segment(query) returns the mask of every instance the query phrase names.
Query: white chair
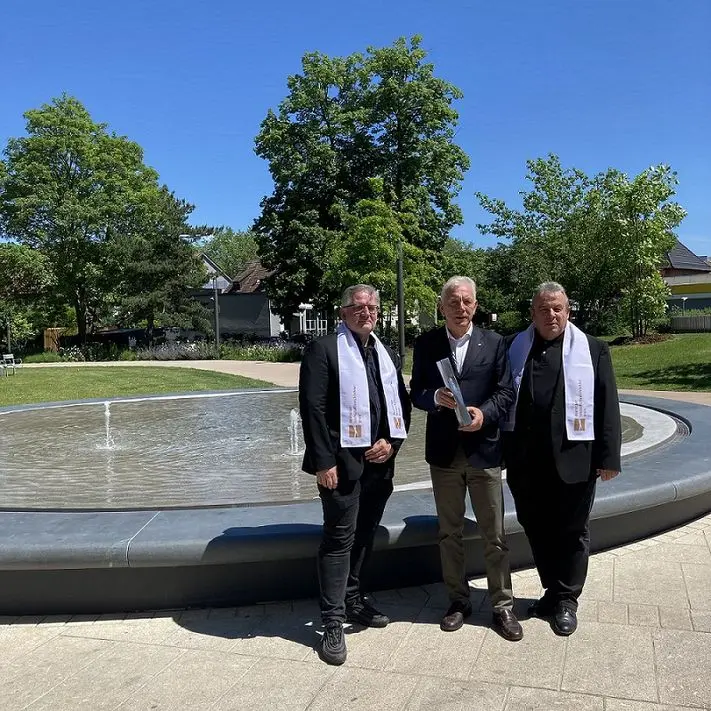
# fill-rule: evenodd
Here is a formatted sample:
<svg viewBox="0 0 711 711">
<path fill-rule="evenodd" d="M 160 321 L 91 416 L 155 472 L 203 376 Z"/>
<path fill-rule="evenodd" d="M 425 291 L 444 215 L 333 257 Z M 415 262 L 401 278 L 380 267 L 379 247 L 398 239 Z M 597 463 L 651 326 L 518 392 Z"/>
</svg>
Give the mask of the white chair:
<svg viewBox="0 0 711 711">
<path fill-rule="evenodd" d="M 15 358 L 13 354 L 3 354 L 2 359 L 2 365 L 4 373 L 7 377 L 11 372 L 13 375 L 16 374 L 16 369 L 22 365 L 22 360 L 19 358 Z"/>
</svg>

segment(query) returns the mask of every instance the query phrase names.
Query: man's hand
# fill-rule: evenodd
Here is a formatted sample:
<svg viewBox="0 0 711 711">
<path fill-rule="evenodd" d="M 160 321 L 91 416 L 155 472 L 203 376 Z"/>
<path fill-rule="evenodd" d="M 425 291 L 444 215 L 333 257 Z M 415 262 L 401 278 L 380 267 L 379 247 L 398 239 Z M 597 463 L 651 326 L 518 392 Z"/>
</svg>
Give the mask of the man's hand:
<svg viewBox="0 0 711 711">
<path fill-rule="evenodd" d="M 366 460 L 372 463 L 384 463 L 391 457 L 394 451 L 392 446 L 386 439 L 382 438 L 377 440 L 371 448 L 365 451 L 364 455 Z"/>
<path fill-rule="evenodd" d="M 603 469 L 597 469 L 597 474 L 602 481 L 607 481 L 612 479 L 616 477 L 620 473 L 619 471 Z"/>
<path fill-rule="evenodd" d="M 450 409 L 455 409 L 457 405 L 451 390 L 445 387 L 442 387 L 435 391 L 435 403 L 436 405 Z"/>
<path fill-rule="evenodd" d="M 316 472 L 317 483 L 321 486 L 328 489 L 336 489 L 338 482 L 337 466 L 334 466 L 328 469 L 319 471 Z"/>
<path fill-rule="evenodd" d="M 484 416 L 482 412 L 478 407 L 468 406 L 467 409 L 472 419 L 472 424 L 465 426 L 460 426 L 458 430 L 465 432 L 474 432 L 480 430 L 484 422 Z"/>
</svg>

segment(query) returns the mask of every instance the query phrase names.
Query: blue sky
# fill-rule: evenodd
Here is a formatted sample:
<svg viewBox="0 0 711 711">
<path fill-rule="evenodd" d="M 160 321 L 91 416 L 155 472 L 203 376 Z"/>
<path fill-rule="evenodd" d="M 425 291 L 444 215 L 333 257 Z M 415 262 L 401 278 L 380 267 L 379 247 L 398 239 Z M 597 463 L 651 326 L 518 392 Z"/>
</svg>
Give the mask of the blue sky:
<svg viewBox="0 0 711 711">
<path fill-rule="evenodd" d="M 266 164 L 253 153 L 253 140 L 267 111 L 285 98 L 287 75 L 299 72 L 301 55 L 314 49 L 335 56 L 390 44 L 398 37 L 419 33 L 438 74 L 463 90 L 457 140 L 472 160 L 459 199 L 466 222 L 453 235 L 484 246 L 495 242 L 479 235 L 475 224 L 486 219 L 473 194 L 478 190 L 517 204 L 517 193 L 525 187 L 525 160 L 555 152 L 564 164 L 594 173 L 612 166 L 633 175 L 655 163 L 669 163 L 679 174 L 678 199 L 688 212 L 678 236 L 697 254 L 711 254 L 711 41 L 711 2 L 696 0 L 515 0 L 497 2 L 436 0 L 260 2 L 249 0 L 131 0 L 89 3 L 76 0 L 5 0 L 0 15 L 0 37 L 5 69 L 0 75 L 0 145 L 24 132 L 23 112 L 67 91 L 84 103 L 94 118 L 142 145 L 146 160 L 175 193 L 197 205 L 191 222 L 247 228 L 258 214 L 260 199 L 272 189 Z"/>
</svg>

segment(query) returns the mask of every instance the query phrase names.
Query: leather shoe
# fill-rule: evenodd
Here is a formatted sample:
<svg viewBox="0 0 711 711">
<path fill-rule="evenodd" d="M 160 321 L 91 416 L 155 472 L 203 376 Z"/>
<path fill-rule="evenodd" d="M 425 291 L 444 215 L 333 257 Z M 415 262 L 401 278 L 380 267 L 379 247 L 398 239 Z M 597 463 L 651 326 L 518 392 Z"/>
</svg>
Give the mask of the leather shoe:
<svg viewBox="0 0 711 711">
<path fill-rule="evenodd" d="M 568 636 L 572 634 L 576 631 L 578 625 L 576 612 L 566 607 L 559 606 L 554 613 L 552 624 L 554 632 L 559 635 Z"/>
<path fill-rule="evenodd" d="M 522 639 L 523 635 L 523 629 L 512 611 L 508 609 L 494 611 L 493 616 L 493 628 L 504 638 L 510 641 L 518 641 Z"/>
<path fill-rule="evenodd" d="M 472 614 L 472 606 L 461 602 L 453 602 L 450 606 L 445 615 L 442 619 L 440 625 L 441 630 L 449 632 L 455 631 L 459 629 L 463 626 L 464 619 L 468 617 Z"/>
</svg>

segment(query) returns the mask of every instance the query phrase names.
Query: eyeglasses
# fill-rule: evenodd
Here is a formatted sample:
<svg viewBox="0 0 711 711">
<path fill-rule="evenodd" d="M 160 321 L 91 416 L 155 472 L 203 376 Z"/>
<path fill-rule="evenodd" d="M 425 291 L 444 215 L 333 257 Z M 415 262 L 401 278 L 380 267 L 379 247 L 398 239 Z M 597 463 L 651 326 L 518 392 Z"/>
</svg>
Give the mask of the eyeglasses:
<svg viewBox="0 0 711 711">
<path fill-rule="evenodd" d="M 379 306 L 356 304 L 350 304 L 343 307 L 344 308 L 349 308 L 353 309 L 353 313 L 357 315 L 361 315 L 367 313 L 372 316 L 376 316 L 379 310 Z"/>
</svg>

